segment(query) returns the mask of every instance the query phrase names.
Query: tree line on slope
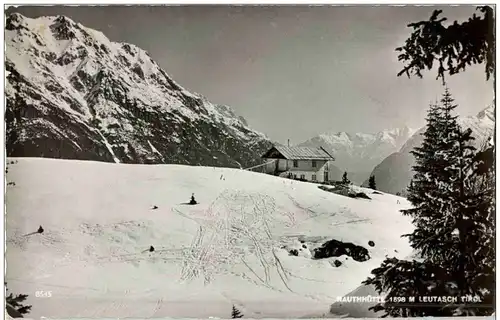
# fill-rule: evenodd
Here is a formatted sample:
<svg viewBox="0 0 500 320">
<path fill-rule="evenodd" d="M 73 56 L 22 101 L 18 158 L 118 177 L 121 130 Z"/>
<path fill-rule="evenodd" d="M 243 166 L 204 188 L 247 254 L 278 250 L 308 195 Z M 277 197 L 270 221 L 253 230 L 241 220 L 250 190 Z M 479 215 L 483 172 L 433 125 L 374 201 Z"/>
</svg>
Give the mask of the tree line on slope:
<svg viewBox="0 0 500 320">
<path fill-rule="evenodd" d="M 378 292 L 387 294 L 385 301 L 370 308 L 375 311 L 384 311 L 383 317 L 482 315 L 491 315 L 495 309 L 495 252 L 494 248 L 495 234 L 495 151 L 493 142 L 478 151 L 471 144 L 471 130 L 460 127 L 453 112 L 457 106 L 447 88 L 439 104 L 430 104 L 423 144 L 412 152 L 416 160 L 415 173 L 407 192 L 413 208 L 401 211 L 411 217 L 415 228 L 413 233 L 404 235 L 421 258 L 409 261 L 392 258 L 385 259 L 381 266 L 372 271 L 372 276 L 362 283 L 374 286 Z M 437 79 L 441 78 L 445 85 L 445 73 L 452 75 L 465 70 L 468 65 L 485 63 L 486 78 L 495 77 L 495 51 L 493 9 L 487 6 L 477 7 L 482 16 L 474 15 L 465 22 L 444 26 L 445 17 L 438 20 L 441 10 L 435 10 L 429 20 L 408 24 L 414 29 L 404 46 L 395 49 L 401 52 L 399 60 L 408 63 L 399 74 L 422 76 L 422 70 L 431 70 L 436 60 L 439 65 Z M 447 303 L 403 304 L 397 300 L 401 296 L 418 298 L 424 296 L 448 296 L 457 297 L 457 302 Z M 467 297 L 476 303 L 468 303 L 460 298 Z"/>
<path fill-rule="evenodd" d="M 378 190 L 376 188 L 375 176 L 373 175 L 371 175 L 369 179 L 369 183 L 368 187 L 374 190 Z M 348 175 L 345 171 L 342 177 L 341 183 L 345 185 L 350 185 L 351 183 L 352 182 L 348 179 Z"/>
</svg>

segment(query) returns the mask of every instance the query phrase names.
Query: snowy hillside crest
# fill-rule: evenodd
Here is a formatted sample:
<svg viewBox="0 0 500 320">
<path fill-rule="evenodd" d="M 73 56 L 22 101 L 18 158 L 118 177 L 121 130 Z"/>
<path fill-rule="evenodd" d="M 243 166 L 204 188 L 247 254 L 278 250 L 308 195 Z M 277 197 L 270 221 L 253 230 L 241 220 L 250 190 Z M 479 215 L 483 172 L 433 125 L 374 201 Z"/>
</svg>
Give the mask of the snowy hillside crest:
<svg viewBox="0 0 500 320">
<path fill-rule="evenodd" d="M 245 120 L 227 106 L 215 105 L 202 96 L 190 93 L 178 84 L 143 50 L 132 44 L 112 42 L 101 32 L 85 27 L 64 16 L 31 19 L 14 12 L 6 20 L 6 40 L 7 152 L 9 156 L 27 156 L 108 161 L 130 163 L 174 163 L 236 167 L 249 166 L 260 162 L 259 155 L 272 144 L 265 135 L 250 128 Z"/>
<path fill-rule="evenodd" d="M 322 190 L 316 185 L 243 170 L 175 165 L 146 166 L 125 164 L 117 165 L 87 161 L 31 158 L 13 159 L 9 161 L 7 179 L 18 184 L 7 187 L 6 250 L 8 265 L 20 265 L 24 268 L 7 268 L 6 279 L 12 292 L 30 294 L 27 301 L 33 307 L 28 317 L 68 318 L 76 316 L 80 318 L 191 318 L 206 319 L 210 316 L 227 319 L 233 303 L 246 318 L 294 318 L 325 313 L 336 298 L 349 293 L 360 284 L 388 253 L 402 259 L 411 253 L 408 241 L 400 235 L 412 231 L 411 220 L 401 215 L 399 210 L 408 207 L 406 200 L 392 195 L 370 194 L 371 200 L 351 198 Z M 53 299 L 37 298 L 34 293 L 39 290 L 53 291 Z M 185 205 L 193 193 L 198 205 Z M 43 233 L 36 233 L 38 226 L 43 225 Z M 361 192 L 370 193 L 367 189 L 359 188 Z"/>
</svg>

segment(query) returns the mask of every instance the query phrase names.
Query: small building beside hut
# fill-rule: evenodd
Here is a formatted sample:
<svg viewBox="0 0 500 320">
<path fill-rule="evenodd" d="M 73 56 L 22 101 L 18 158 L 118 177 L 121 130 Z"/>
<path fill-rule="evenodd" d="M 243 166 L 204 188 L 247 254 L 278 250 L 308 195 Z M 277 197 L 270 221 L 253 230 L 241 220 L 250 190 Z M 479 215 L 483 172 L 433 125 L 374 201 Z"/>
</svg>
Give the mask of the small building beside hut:
<svg viewBox="0 0 500 320">
<path fill-rule="evenodd" d="M 328 182 L 332 180 L 329 168 L 331 164 L 335 159 L 332 155 L 323 148 L 301 147 L 294 146 L 292 147 L 275 145 L 261 157 L 266 160 L 266 164 L 262 166 L 263 173 L 272 174 L 278 176 L 315 182 Z"/>
</svg>

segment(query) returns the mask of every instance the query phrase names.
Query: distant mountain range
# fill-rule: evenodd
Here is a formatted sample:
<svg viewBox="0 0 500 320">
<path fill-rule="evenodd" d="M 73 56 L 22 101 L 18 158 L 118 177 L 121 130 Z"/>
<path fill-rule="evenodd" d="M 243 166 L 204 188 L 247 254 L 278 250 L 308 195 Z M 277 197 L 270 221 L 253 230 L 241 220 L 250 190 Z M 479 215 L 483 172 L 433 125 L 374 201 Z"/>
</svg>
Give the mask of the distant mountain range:
<svg viewBox="0 0 500 320">
<path fill-rule="evenodd" d="M 274 144 L 267 136 L 251 128 L 246 121 L 229 107 L 212 103 L 201 95 L 189 92 L 178 84 L 143 50 L 131 44 L 112 42 L 101 32 L 85 27 L 64 16 L 31 19 L 15 13 L 8 16 L 5 27 L 6 59 L 6 141 L 7 157 L 41 157 L 103 161 L 121 163 L 167 163 L 244 168 L 262 164 L 261 155 Z M 372 169 L 380 189 L 389 192 L 397 192 L 403 189 L 411 175 L 412 158 L 408 151 L 421 142 L 419 134 L 407 127 L 380 131 L 376 134 L 335 132 L 326 132 L 303 142 L 300 146 L 321 146 L 334 155 L 336 159 L 331 175 L 335 179 L 340 179 L 344 171 L 348 171 L 351 181 L 360 184 L 368 178 Z M 490 135 L 494 126 L 494 111 L 490 106 L 475 117 L 464 118 L 463 122 L 482 138 Z"/>
<path fill-rule="evenodd" d="M 326 132 L 310 139 L 300 144 L 302 146 L 320 146 L 331 152 L 336 157 L 335 164 L 341 173 L 347 170 L 350 180 L 360 184 L 368 177 L 371 169 L 386 157 L 400 149 L 403 144 L 412 136 L 415 130 L 407 127 L 393 129 L 381 131 L 375 134 L 338 132 Z"/>
<path fill-rule="evenodd" d="M 248 167 L 261 163 L 260 156 L 273 144 L 265 135 L 252 129 L 242 117 L 236 115 L 231 108 L 212 103 L 200 95 L 191 93 L 178 84 L 143 50 L 131 44 L 111 42 L 104 34 L 75 22 L 64 16 L 29 19 L 15 12 L 7 17 L 5 26 L 6 60 L 5 65 L 7 73 L 6 90 L 6 128 L 7 156 L 20 157 L 41 157 L 92 160 L 126 163 L 166 163 L 234 167 Z"/>
<path fill-rule="evenodd" d="M 404 191 L 409 183 L 413 175 L 412 168 L 415 162 L 414 157 L 410 152 L 416 147 L 421 145 L 423 138 L 422 134 L 425 130 L 425 127 L 418 131 L 403 145 L 399 151 L 390 155 L 374 168 L 371 174 L 375 176 L 377 189 L 390 193 L 395 193 Z M 471 128 L 475 138 L 474 145 L 478 149 L 485 145 L 488 139 L 494 136 L 495 120 L 495 112 L 493 104 L 480 112 L 476 116 L 460 117 L 458 119 L 460 125 L 464 128 Z M 366 180 L 364 185 L 369 184 Z"/>
</svg>

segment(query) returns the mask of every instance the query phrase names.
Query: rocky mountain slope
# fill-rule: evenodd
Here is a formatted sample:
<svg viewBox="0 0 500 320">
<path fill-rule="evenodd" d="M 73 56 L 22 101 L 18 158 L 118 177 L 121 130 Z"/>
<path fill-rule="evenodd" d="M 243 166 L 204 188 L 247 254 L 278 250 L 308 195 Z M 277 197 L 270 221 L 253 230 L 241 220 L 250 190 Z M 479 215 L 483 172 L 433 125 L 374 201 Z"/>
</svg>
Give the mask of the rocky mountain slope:
<svg viewBox="0 0 500 320">
<path fill-rule="evenodd" d="M 368 177 L 371 169 L 386 157 L 392 153 L 400 149 L 403 144 L 410 138 L 415 131 L 407 127 L 381 131 L 375 134 L 358 133 L 352 134 L 344 132 L 328 132 L 321 134 L 306 141 L 301 144 L 303 146 L 321 146 L 327 150 L 333 152 L 336 158 L 335 164 L 340 170 L 349 172 L 350 178 L 353 182 L 357 180 L 361 183 Z"/>
<path fill-rule="evenodd" d="M 266 136 L 251 129 L 243 118 L 236 115 L 229 107 L 213 104 L 200 95 L 190 93 L 172 80 L 145 51 L 131 44 L 112 42 L 102 33 L 79 24 L 64 16 L 30 19 L 14 12 L 6 20 L 6 68 L 7 74 L 6 89 L 7 155 L 14 157 L 41 157 L 92 160 L 126 163 L 168 163 L 236 167 L 248 167 L 262 162 L 260 157 L 272 143 Z"/>
<path fill-rule="evenodd" d="M 371 174 L 375 176 L 377 189 L 390 193 L 404 192 L 413 175 L 412 168 L 414 164 L 414 157 L 410 152 L 416 147 L 422 144 L 423 138 L 421 134 L 425 131 L 425 127 L 418 131 L 403 145 L 399 151 L 392 154 L 386 158 L 378 165 L 374 169 Z M 462 117 L 458 118 L 460 125 L 464 128 L 471 128 L 475 139 L 474 143 L 476 148 L 481 148 L 486 142 L 490 138 L 494 135 L 495 119 L 495 115 L 494 106 L 492 105 L 479 112 L 476 116 Z M 364 185 L 368 185 L 368 181 L 365 181 Z"/>
</svg>

